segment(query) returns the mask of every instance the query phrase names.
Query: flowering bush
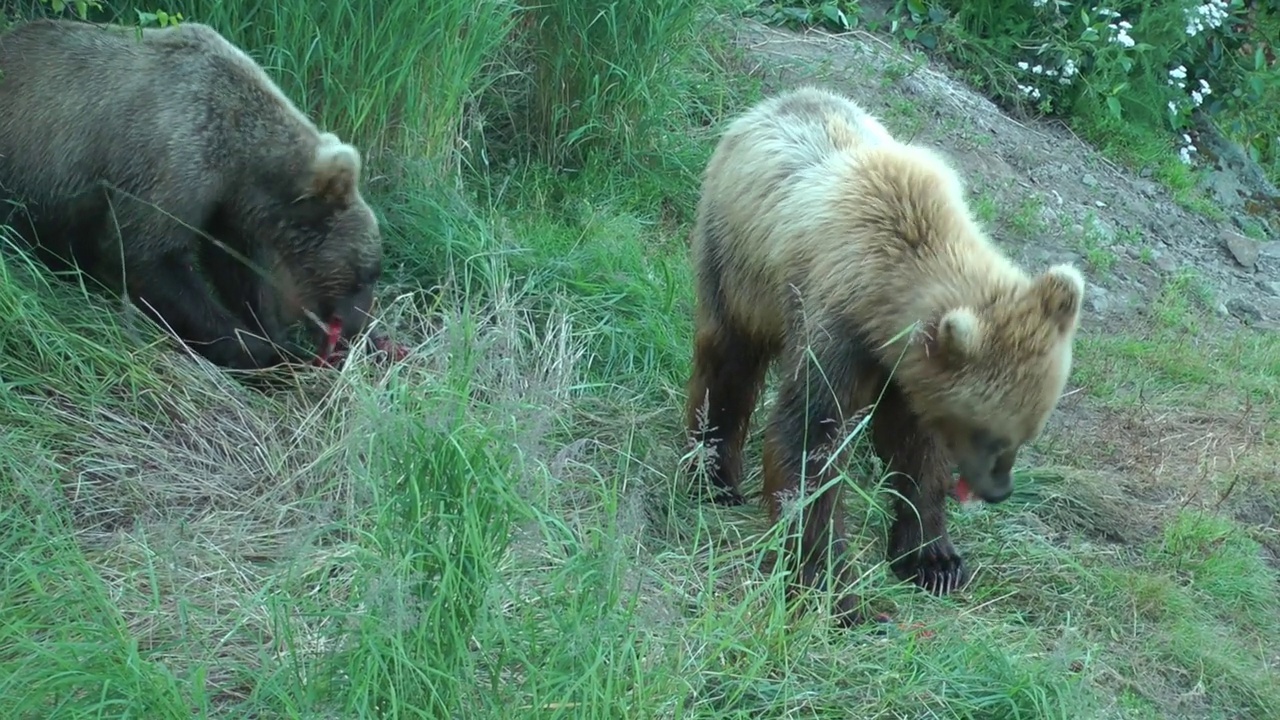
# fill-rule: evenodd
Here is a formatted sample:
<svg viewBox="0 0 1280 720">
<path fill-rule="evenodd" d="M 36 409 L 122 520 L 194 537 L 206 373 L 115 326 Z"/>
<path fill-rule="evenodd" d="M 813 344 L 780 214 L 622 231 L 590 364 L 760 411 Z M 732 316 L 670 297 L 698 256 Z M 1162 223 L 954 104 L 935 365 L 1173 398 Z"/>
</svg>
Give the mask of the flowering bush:
<svg viewBox="0 0 1280 720">
<path fill-rule="evenodd" d="M 916 24 L 939 24 L 949 41 L 944 49 L 966 65 L 985 68 L 987 84 L 998 96 L 1049 114 L 1089 114 L 1094 112 L 1174 132 L 1180 141 L 1179 157 L 1188 164 L 1193 161 L 1192 118 L 1197 113 L 1225 117 L 1228 132 L 1243 141 L 1255 159 L 1275 169 L 1280 142 L 1280 69 L 1276 56 L 1277 31 L 1280 27 L 1280 2 L 1243 0 L 1174 0 L 1163 4 L 1128 0 L 1073 2 L 1062 0 L 940 0 L 933 5 L 946 11 L 940 24 L 937 12 L 925 14 L 920 0 L 899 2 L 899 10 Z"/>
<path fill-rule="evenodd" d="M 1280 36 L 1280 0 L 1172 0 L 1156 3 L 1140 0 L 898 0 L 892 13 L 894 31 L 930 50 L 939 50 L 997 98 L 1044 114 L 1086 116 L 1129 122 L 1170 133 L 1180 144 L 1179 157 L 1186 163 L 1194 162 L 1193 117 L 1198 113 L 1214 116 L 1228 134 L 1241 141 L 1253 156 L 1280 182 L 1280 64 L 1276 61 Z M 763 5 L 789 8 L 791 20 L 800 17 L 795 6 L 827 9 L 812 14 L 813 21 L 831 25 L 833 0 L 793 0 Z M 858 16 L 855 2 L 841 2 L 839 19 Z"/>
</svg>

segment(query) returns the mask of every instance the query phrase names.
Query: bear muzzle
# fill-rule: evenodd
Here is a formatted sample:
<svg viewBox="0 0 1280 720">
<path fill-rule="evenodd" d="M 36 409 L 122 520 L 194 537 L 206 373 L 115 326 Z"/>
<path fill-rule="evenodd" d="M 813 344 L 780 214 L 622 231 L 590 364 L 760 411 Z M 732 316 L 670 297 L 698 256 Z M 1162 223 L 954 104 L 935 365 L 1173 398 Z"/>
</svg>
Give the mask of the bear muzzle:
<svg viewBox="0 0 1280 720">
<path fill-rule="evenodd" d="M 959 464 L 960 478 L 957 482 L 954 492 L 977 497 L 988 504 L 998 504 L 1007 500 L 1013 493 L 1014 488 L 1012 474 L 1006 471 L 993 471 L 990 459 L 978 458 L 962 460 Z"/>
</svg>

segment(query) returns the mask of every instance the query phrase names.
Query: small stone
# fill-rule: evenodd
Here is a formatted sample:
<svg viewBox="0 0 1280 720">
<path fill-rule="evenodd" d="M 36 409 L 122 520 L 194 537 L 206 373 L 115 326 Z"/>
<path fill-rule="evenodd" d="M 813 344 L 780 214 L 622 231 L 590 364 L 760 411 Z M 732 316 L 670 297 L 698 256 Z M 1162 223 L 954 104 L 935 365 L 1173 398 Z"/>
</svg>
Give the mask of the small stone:
<svg viewBox="0 0 1280 720">
<path fill-rule="evenodd" d="M 1154 172 L 1152 167 L 1148 165 L 1141 168 L 1139 175 L 1143 178 L 1151 178 Z"/>
<path fill-rule="evenodd" d="M 1256 284 L 1258 288 L 1275 296 L 1280 296 L 1280 282 L 1260 280 Z"/>
<path fill-rule="evenodd" d="M 1115 239 L 1115 232 L 1110 226 L 1100 219 L 1094 218 L 1090 224 L 1090 232 L 1097 238 L 1099 242 L 1110 243 Z"/>
<path fill-rule="evenodd" d="M 1086 303 L 1089 308 L 1095 312 L 1101 314 L 1105 312 L 1110 305 L 1109 293 L 1105 289 L 1100 286 L 1092 284 L 1087 285 L 1088 290 L 1086 294 Z"/>
<path fill-rule="evenodd" d="M 1178 264 L 1170 253 L 1152 249 L 1151 253 L 1152 257 L 1152 264 L 1161 271 L 1169 273 L 1175 272 L 1178 268 Z"/>
<path fill-rule="evenodd" d="M 1220 236 L 1222 242 L 1237 262 L 1247 269 L 1252 269 L 1256 266 L 1261 250 L 1259 243 L 1239 233 L 1225 229 Z"/>
<path fill-rule="evenodd" d="M 1269 257 L 1280 257 L 1280 241 L 1275 241 L 1259 244 L 1258 247 L 1260 254 Z"/>
<path fill-rule="evenodd" d="M 1081 183 L 1087 187 L 1092 188 L 1097 187 L 1098 183 L 1096 177 L 1091 174 L 1084 174 L 1081 179 Z"/>
<path fill-rule="evenodd" d="M 1262 313 L 1256 305 L 1249 301 L 1243 298 L 1236 297 L 1227 301 L 1226 308 L 1230 314 L 1248 323 L 1257 323 L 1263 319 Z"/>
<path fill-rule="evenodd" d="M 1215 307 L 1215 312 L 1219 315 L 1223 317 L 1229 316 L 1229 310 L 1225 303 L 1218 302 Z"/>
</svg>

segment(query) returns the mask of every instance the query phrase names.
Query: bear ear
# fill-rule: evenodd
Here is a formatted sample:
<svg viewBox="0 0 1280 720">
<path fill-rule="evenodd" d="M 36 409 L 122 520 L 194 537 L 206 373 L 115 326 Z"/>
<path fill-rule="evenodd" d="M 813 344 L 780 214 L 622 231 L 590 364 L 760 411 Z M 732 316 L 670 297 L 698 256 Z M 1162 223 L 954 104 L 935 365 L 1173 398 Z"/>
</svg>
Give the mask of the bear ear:
<svg viewBox="0 0 1280 720">
<path fill-rule="evenodd" d="M 1085 288 L 1083 276 L 1074 266 L 1067 264 L 1059 264 L 1051 267 L 1036 279 L 1032 288 L 1033 296 L 1047 319 L 1056 325 L 1060 332 L 1068 332 L 1076 327 L 1082 307 Z"/>
<path fill-rule="evenodd" d="M 319 199 L 325 202 L 335 204 L 346 204 L 356 194 L 358 181 L 362 166 L 362 159 L 355 147 L 340 141 L 332 133 L 325 133 L 320 136 L 320 144 L 316 147 L 311 176 L 306 189 L 307 196 Z"/>
<path fill-rule="evenodd" d="M 939 320 L 933 336 L 930 351 L 938 354 L 949 362 L 960 363 L 973 356 L 982 341 L 982 329 L 980 320 L 974 312 L 968 308 L 960 307 L 946 312 Z"/>
</svg>

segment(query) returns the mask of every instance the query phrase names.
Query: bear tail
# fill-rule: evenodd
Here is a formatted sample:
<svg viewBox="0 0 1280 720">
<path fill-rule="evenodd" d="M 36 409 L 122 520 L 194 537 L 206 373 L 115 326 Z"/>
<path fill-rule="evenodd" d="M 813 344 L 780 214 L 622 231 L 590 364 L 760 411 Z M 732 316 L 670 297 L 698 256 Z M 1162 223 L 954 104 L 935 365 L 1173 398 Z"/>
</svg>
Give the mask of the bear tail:
<svg viewBox="0 0 1280 720">
<path fill-rule="evenodd" d="M 337 136 L 331 133 L 323 133 L 316 148 L 307 195 L 336 204 L 348 202 L 356 195 L 359 178 L 362 168 L 362 159 L 360 153 L 354 146 L 340 141 Z"/>
</svg>

